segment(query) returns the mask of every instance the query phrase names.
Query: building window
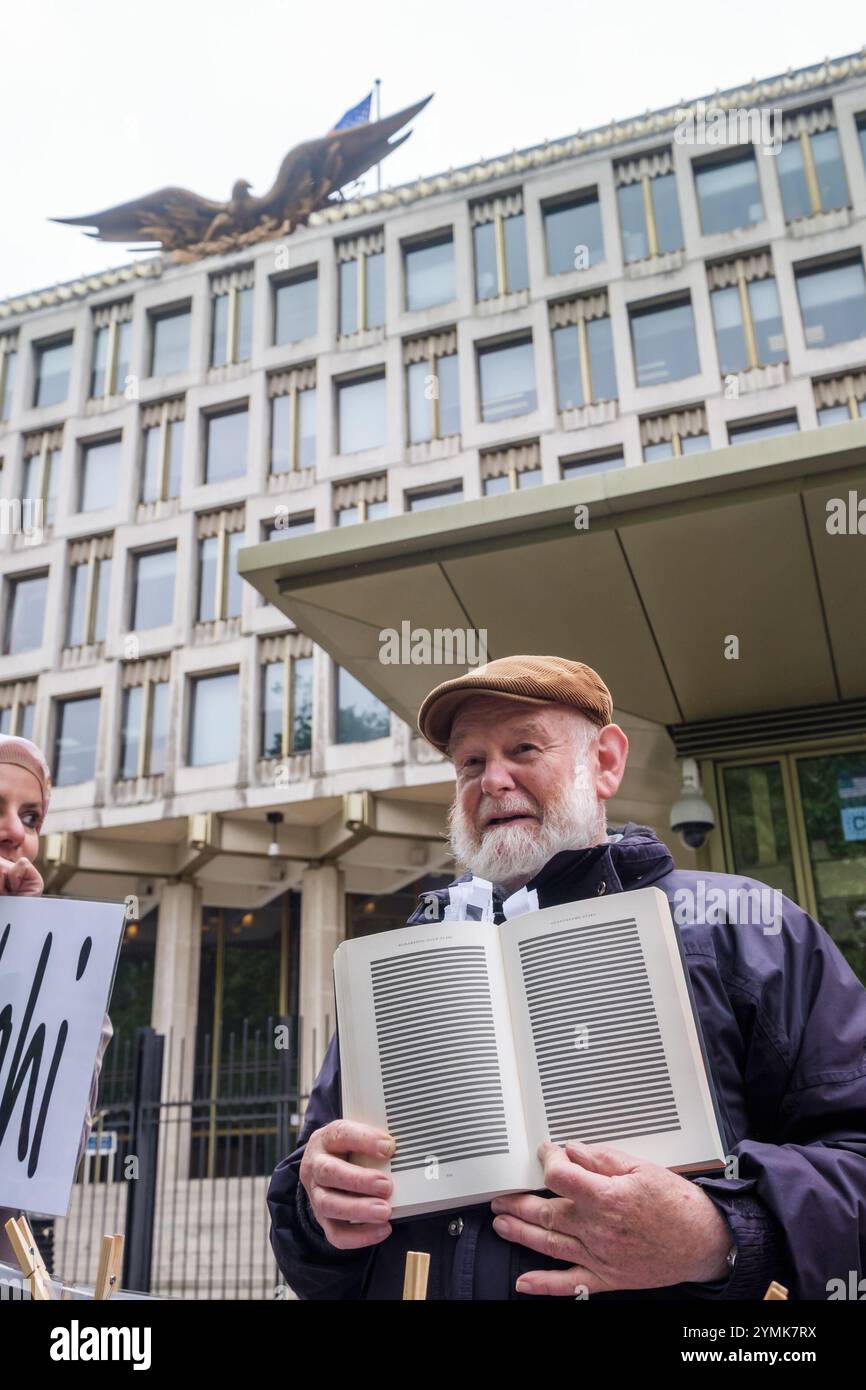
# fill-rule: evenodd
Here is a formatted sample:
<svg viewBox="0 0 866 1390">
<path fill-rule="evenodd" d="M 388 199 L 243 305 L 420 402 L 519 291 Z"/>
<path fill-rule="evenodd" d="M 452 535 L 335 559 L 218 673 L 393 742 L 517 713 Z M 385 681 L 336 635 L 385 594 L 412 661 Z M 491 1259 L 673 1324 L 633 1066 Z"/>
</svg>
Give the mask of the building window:
<svg viewBox="0 0 866 1390">
<path fill-rule="evenodd" d="M 860 147 L 864 165 L 866 168 L 866 113 L 862 113 L 857 118 L 857 128 Z"/>
<path fill-rule="evenodd" d="M 403 360 L 406 368 L 409 442 L 416 443 L 443 438 L 460 433 L 459 378 L 455 330 L 451 330 L 407 341 L 403 345 Z"/>
<path fill-rule="evenodd" d="M 846 262 L 830 264 L 808 269 L 795 268 L 795 276 L 807 347 L 824 347 L 866 336 L 866 281 L 862 260 L 859 256 Z"/>
<path fill-rule="evenodd" d="M 630 307 L 629 314 L 638 387 L 651 386 L 693 375 L 700 371 L 693 313 L 690 297 L 677 302 Z"/>
<path fill-rule="evenodd" d="M 34 344 L 35 370 L 35 381 L 33 405 L 36 407 L 60 403 L 67 400 L 73 349 L 73 334 L 62 338 Z"/>
<path fill-rule="evenodd" d="M 528 413 L 536 409 L 537 403 L 534 369 L 534 354 L 531 337 L 523 340 L 478 348 L 478 360 L 482 419 L 487 423 Z"/>
<path fill-rule="evenodd" d="M 299 513 L 292 516 L 288 516 L 281 512 L 277 520 L 263 524 L 263 539 L 268 541 L 281 539 L 290 533 L 294 536 L 315 533 L 315 513 Z"/>
<path fill-rule="evenodd" d="M 239 675 L 237 670 L 191 678 L 190 730 L 188 763 L 192 766 L 203 766 L 230 761 L 238 758 L 240 741 L 239 694 Z"/>
<path fill-rule="evenodd" d="M 336 743 L 345 743 L 367 741 L 388 736 L 390 732 L 390 711 L 384 704 L 361 684 L 357 679 L 341 666 L 336 666 Z"/>
<path fill-rule="evenodd" d="M 543 484 L 543 471 L 541 467 L 539 446 L 537 441 L 528 444 L 515 446 L 504 449 L 481 452 L 480 465 L 483 495 L 490 496 L 534 487 Z"/>
<path fill-rule="evenodd" d="M 866 418 L 866 371 L 861 370 L 838 378 L 816 381 L 813 386 L 818 422 L 820 426 L 849 422 L 851 419 Z"/>
<path fill-rule="evenodd" d="M 482 301 L 529 288 L 529 277 L 522 190 L 470 205 L 470 218 L 473 230 L 476 300 Z"/>
<path fill-rule="evenodd" d="M 0 735 L 16 736 L 32 740 L 35 714 L 36 681 L 22 681 L 0 686 Z"/>
<path fill-rule="evenodd" d="M 386 382 L 384 373 L 366 378 L 337 383 L 338 415 L 338 447 L 341 454 L 355 453 L 384 446 L 386 439 Z"/>
<path fill-rule="evenodd" d="M 681 249 L 684 244 L 679 211 L 672 154 L 668 149 L 616 164 L 614 170 L 619 210 L 624 259 L 628 264 Z"/>
<path fill-rule="evenodd" d="M 55 522 L 59 481 L 62 435 L 62 429 L 56 429 L 25 437 L 22 483 L 22 498 L 41 505 L 43 525 L 50 526 Z"/>
<path fill-rule="evenodd" d="M 254 268 L 248 267 L 211 277 L 212 321 L 210 366 L 217 367 L 248 361 L 252 353 L 252 329 Z"/>
<path fill-rule="evenodd" d="M 285 637 L 267 640 L 267 649 L 282 644 L 283 654 L 279 659 L 263 661 L 261 671 L 260 757 L 269 758 L 310 751 L 312 737 L 313 655 L 294 655 L 290 642 Z M 295 643 L 302 643 L 307 639 L 295 638 Z"/>
<path fill-rule="evenodd" d="M 769 253 L 760 252 L 727 263 L 708 267 L 710 293 L 721 371 L 724 376 L 788 359 L 777 289 Z"/>
<path fill-rule="evenodd" d="M 237 556 L 244 543 L 244 508 L 236 508 L 226 512 L 205 514 L 198 518 L 198 587 L 197 622 L 211 622 L 239 616 L 242 612 L 243 582 L 237 568 Z"/>
<path fill-rule="evenodd" d="M 45 607 L 48 585 L 48 571 L 17 576 L 7 579 L 6 606 L 6 619 L 3 648 L 5 654 L 12 655 L 37 649 L 42 645 Z"/>
<path fill-rule="evenodd" d="M 70 581 L 65 642 L 66 647 L 81 647 L 103 642 L 106 637 L 111 570 L 112 538 L 108 536 L 73 542 L 70 548 Z"/>
<path fill-rule="evenodd" d="M 301 272 L 285 279 L 273 282 L 274 345 L 285 345 L 316 336 L 318 329 L 318 289 L 317 269 Z"/>
<path fill-rule="evenodd" d="M 173 623 L 176 562 L 176 546 L 170 546 L 155 550 L 137 553 L 133 557 L 133 589 L 131 625 L 133 631 L 163 626 Z"/>
<path fill-rule="evenodd" d="M 753 149 L 744 154 L 698 162 L 693 165 L 702 231 L 707 235 L 756 224 L 763 219 L 764 213 Z"/>
<path fill-rule="evenodd" d="M 604 260 L 603 232 L 597 190 L 593 189 L 580 194 L 544 204 L 542 208 L 544 223 L 548 273 L 552 275 L 590 268 Z"/>
<path fill-rule="evenodd" d="M 142 504 L 163 501 L 179 496 L 181 485 L 185 409 L 183 397 L 142 407 L 142 454 L 139 499 Z"/>
<path fill-rule="evenodd" d="M 790 221 L 849 206 L 849 194 L 832 105 L 813 110 L 786 115 L 783 119 L 783 142 L 776 161 L 786 221 Z"/>
<path fill-rule="evenodd" d="M 150 375 L 155 377 L 176 373 L 187 370 L 189 361 L 190 309 L 188 303 L 168 309 L 152 311 L 149 316 L 150 321 L 151 341 Z"/>
<path fill-rule="evenodd" d="M 87 512 L 113 507 L 117 500 L 117 487 L 121 461 L 121 437 L 84 444 L 81 449 L 78 511 Z"/>
<path fill-rule="evenodd" d="M 211 413 L 205 416 L 206 441 L 205 448 L 205 483 L 214 483 L 245 475 L 247 465 L 247 430 L 248 410 L 246 404 L 227 410 Z"/>
<path fill-rule="evenodd" d="M 378 230 L 337 244 L 336 250 L 338 266 L 339 292 L 339 336 L 347 336 L 385 324 L 384 231 Z"/>
<path fill-rule="evenodd" d="M 334 525 L 344 526 L 366 521 L 378 520 L 388 515 L 387 486 L 387 475 L 381 474 L 373 477 L 335 485 L 333 491 Z"/>
<path fill-rule="evenodd" d="M 403 250 L 404 266 L 405 306 L 408 311 L 422 310 L 451 302 L 456 296 L 453 236 L 451 230 L 422 240 L 404 243 Z"/>
<path fill-rule="evenodd" d="M 710 446 L 705 407 L 700 406 L 662 416 L 643 419 L 640 423 L 640 431 L 644 462 L 652 462 L 707 451 Z"/>
<path fill-rule="evenodd" d="M 123 693 L 118 778 L 124 780 L 158 775 L 165 772 L 170 688 L 167 672 L 168 660 L 164 659 L 141 664 L 146 668 L 143 674 L 136 666 L 128 666 L 123 674 L 128 683 Z"/>
<path fill-rule="evenodd" d="M 793 433 L 798 431 L 799 427 L 796 414 L 766 419 L 729 425 L 728 432 L 730 445 L 741 444 L 774 436 Z"/>
<path fill-rule="evenodd" d="M 315 466 L 317 433 L 316 426 L 317 397 L 315 365 L 310 365 L 275 374 L 268 379 L 268 388 L 271 399 L 271 430 L 270 473 L 283 474 Z"/>
<path fill-rule="evenodd" d="M 17 349 L 17 339 L 15 335 L 7 335 L 0 338 L 0 419 L 7 420 L 11 417 L 12 409 L 12 399 L 15 380 L 18 356 Z"/>
<path fill-rule="evenodd" d="M 607 291 L 597 294 L 548 306 L 553 341 L 559 409 L 564 411 L 596 402 L 616 399 L 618 395 L 612 334 Z"/>
<path fill-rule="evenodd" d="M 461 482 L 456 481 L 442 487 L 428 488 L 405 493 L 406 512 L 415 512 L 463 501 L 463 487 Z"/>
<path fill-rule="evenodd" d="M 57 787 L 83 783 L 91 780 L 95 775 L 97 743 L 100 707 L 100 695 L 89 695 L 82 697 L 58 700 L 56 711 L 56 728 L 53 782 Z"/>
<path fill-rule="evenodd" d="M 621 449 L 606 452 L 586 455 L 561 460 L 561 476 L 563 480 L 581 477 L 595 473 L 608 471 L 625 466 L 625 460 Z"/>
<path fill-rule="evenodd" d="M 107 398 L 122 392 L 129 374 L 133 307 L 131 300 L 95 310 L 93 314 L 93 341 L 90 386 L 90 398 Z"/>
</svg>

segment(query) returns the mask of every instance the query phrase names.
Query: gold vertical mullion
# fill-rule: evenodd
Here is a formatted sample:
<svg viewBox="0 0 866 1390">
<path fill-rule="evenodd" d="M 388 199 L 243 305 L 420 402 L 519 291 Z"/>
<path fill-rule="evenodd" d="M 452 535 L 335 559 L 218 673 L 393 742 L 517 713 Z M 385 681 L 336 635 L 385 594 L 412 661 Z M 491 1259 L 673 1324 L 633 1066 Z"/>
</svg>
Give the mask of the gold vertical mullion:
<svg viewBox="0 0 866 1390">
<path fill-rule="evenodd" d="M 505 239 L 504 220 L 501 214 L 497 212 L 494 219 L 495 239 L 495 248 L 498 282 L 498 295 L 504 295 L 508 292 L 507 260 Z"/>
<path fill-rule="evenodd" d="M 744 335 L 748 361 L 750 369 L 758 367 L 760 362 L 750 303 L 743 262 L 739 259 L 736 263 L 737 273 L 737 281 Z"/>
<path fill-rule="evenodd" d="M 168 487 L 169 456 L 169 407 L 168 402 L 164 402 L 161 410 L 159 452 L 158 469 L 159 473 L 158 486 L 158 501 L 166 500 Z"/>
<path fill-rule="evenodd" d="M 47 508 L 48 481 L 50 466 L 49 459 L 51 451 L 49 447 L 49 432 L 45 431 L 42 436 L 40 444 L 40 470 L 38 492 L 38 497 L 42 504 L 43 510 Z"/>
<path fill-rule="evenodd" d="M 431 338 L 429 353 L 429 368 L 434 380 L 434 391 L 432 399 L 431 424 L 431 439 L 439 439 L 441 435 L 441 416 L 439 396 L 439 382 L 435 349 L 433 339 Z"/>
<path fill-rule="evenodd" d="M 288 757 L 291 750 L 292 711 L 291 704 L 292 695 L 291 690 L 291 656 L 287 642 L 283 660 L 284 674 L 284 688 L 282 706 L 282 727 L 281 731 L 282 745 L 282 757 Z"/>
<path fill-rule="evenodd" d="M 105 378 L 103 394 L 105 398 L 112 396 L 115 392 L 115 381 L 118 352 L 118 324 L 116 318 L 112 317 L 108 325 L 108 342 L 106 355 Z"/>
<path fill-rule="evenodd" d="M 239 315 L 238 286 L 232 283 L 228 291 L 227 339 L 226 348 L 226 365 L 237 363 L 238 351 L 238 325 Z"/>
<path fill-rule="evenodd" d="M 853 378 L 851 374 L 847 374 L 844 379 L 844 387 L 846 392 L 849 415 L 852 419 L 859 419 L 859 414 L 858 405 L 855 394 L 853 382 Z"/>
<path fill-rule="evenodd" d="M 797 771 L 798 756 L 814 756 L 814 754 L 786 754 L 781 757 L 783 784 L 785 788 L 786 804 L 789 809 L 789 823 L 791 830 L 792 857 L 799 901 L 807 913 L 817 920 L 818 911 L 813 872 L 808 847 L 808 840 Z"/>
<path fill-rule="evenodd" d="M 139 743 L 137 777 L 142 778 L 148 775 L 149 767 L 150 743 L 152 724 L 153 696 L 153 682 L 150 678 L 146 678 L 143 684 L 143 696 L 140 727 L 139 731 L 140 739 Z"/>
<path fill-rule="evenodd" d="M 221 513 L 217 538 L 218 547 L 215 580 L 215 619 L 225 619 L 227 588 L 227 545 L 226 518 L 225 513 Z"/>
<path fill-rule="evenodd" d="M 299 394 L 296 378 L 292 385 L 290 393 L 291 398 L 290 409 L 290 471 L 297 471 L 299 464 Z"/>
<path fill-rule="evenodd" d="M 90 645 L 94 639 L 93 635 L 95 623 L 96 600 L 97 594 L 96 569 L 97 562 L 95 553 L 96 544 L 95 539 L 90 543 L 90 553 L 88 563 L 88 574 L 84 618 L 83 645 Z"/>
<path fill-rule="evenodd" d="M 578 319 L 577 325 L 580 369 L 584 406 L 592 403 L 592 381 L 587 329 L 585 319 L 582 314 Z"/>
<path fill-rule="evenodd" d="M 657 231 L 652 196 L 651 181 L 649 175 L 643 174 L 641 180 L 644 210 L 647 232 L 648 253 L 651 258 L 659 255 Z"/>
<path fill-rule="evenodd" d="M 358 291 L 358 320 L 359 332 L 367 328 L 367 260 L 365 253 L 361 252 L 357 256 L 358 264 L 358 273 L 357 277 Z"/>
<path fill-rule="evenodd" d="M 813 215 L 822 211 L 819 184 L 809 134 L 803 129 L 799 136 L 804 172 L 811 209 Z"/>
<path fill-rule="evenodd" d="M 16 683 L 13 693 L 13 699 L 11 707 L 11 717 L 10 731 L 13 735 L 20 736 L 19 726 L 21 706 L 22 704 L 20 697 L 20 685 Z"/>
<path fill-rule="evenodd" d="M 682 453 L 683 455 L 680 432 L 676 428 L 672 432 L 672 436 L 673 456 L 677 458 L 682 457 Z"/>
</svg>

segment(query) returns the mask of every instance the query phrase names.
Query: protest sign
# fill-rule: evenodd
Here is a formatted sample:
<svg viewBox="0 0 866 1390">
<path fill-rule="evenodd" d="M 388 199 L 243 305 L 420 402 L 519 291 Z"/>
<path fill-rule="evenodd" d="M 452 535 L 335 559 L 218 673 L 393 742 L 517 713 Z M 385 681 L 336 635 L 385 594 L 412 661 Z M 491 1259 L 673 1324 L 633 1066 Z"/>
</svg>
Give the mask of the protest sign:
<svg viewBox="0 0 866 1390">
<path fill-rule="evenodd" d="M 0 1206 L 61 1216 L 68 1210 L 103 1019 L 111 991 L 125 920 L 124 904 L 43 897 L 0 897 Z"/>
</svg>

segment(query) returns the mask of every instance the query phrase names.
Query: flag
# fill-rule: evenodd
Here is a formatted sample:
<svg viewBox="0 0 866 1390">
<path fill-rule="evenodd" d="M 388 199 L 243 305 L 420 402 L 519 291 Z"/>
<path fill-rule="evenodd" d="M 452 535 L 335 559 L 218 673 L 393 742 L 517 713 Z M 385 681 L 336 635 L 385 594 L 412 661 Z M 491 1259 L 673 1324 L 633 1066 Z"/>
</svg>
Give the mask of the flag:
<svg viewBox="0 0 866 1390">
<path fill-rule="evenodd" d="M 331 133 L 369 122 L 372 93 L 372 89 L 363 100 L 355 106 L 347 110 L 332 129 Z"/>
</svg>

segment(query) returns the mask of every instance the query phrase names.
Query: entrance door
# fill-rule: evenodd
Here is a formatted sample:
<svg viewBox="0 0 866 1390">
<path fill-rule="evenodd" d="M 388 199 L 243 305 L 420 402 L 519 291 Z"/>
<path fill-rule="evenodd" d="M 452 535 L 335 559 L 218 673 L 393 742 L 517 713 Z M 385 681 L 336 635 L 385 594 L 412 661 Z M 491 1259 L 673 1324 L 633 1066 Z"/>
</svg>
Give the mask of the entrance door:
<svg viewBox="0 0 866 1390">
<path fill-rule="evenodd" d="M 866 981 L 866 750 L 794 754 L 717 764 L 726 863 L 731 871 L 748 875 L 782 891 L 819 921 L 832 936 L 859 976 Z"/>
</svg>

